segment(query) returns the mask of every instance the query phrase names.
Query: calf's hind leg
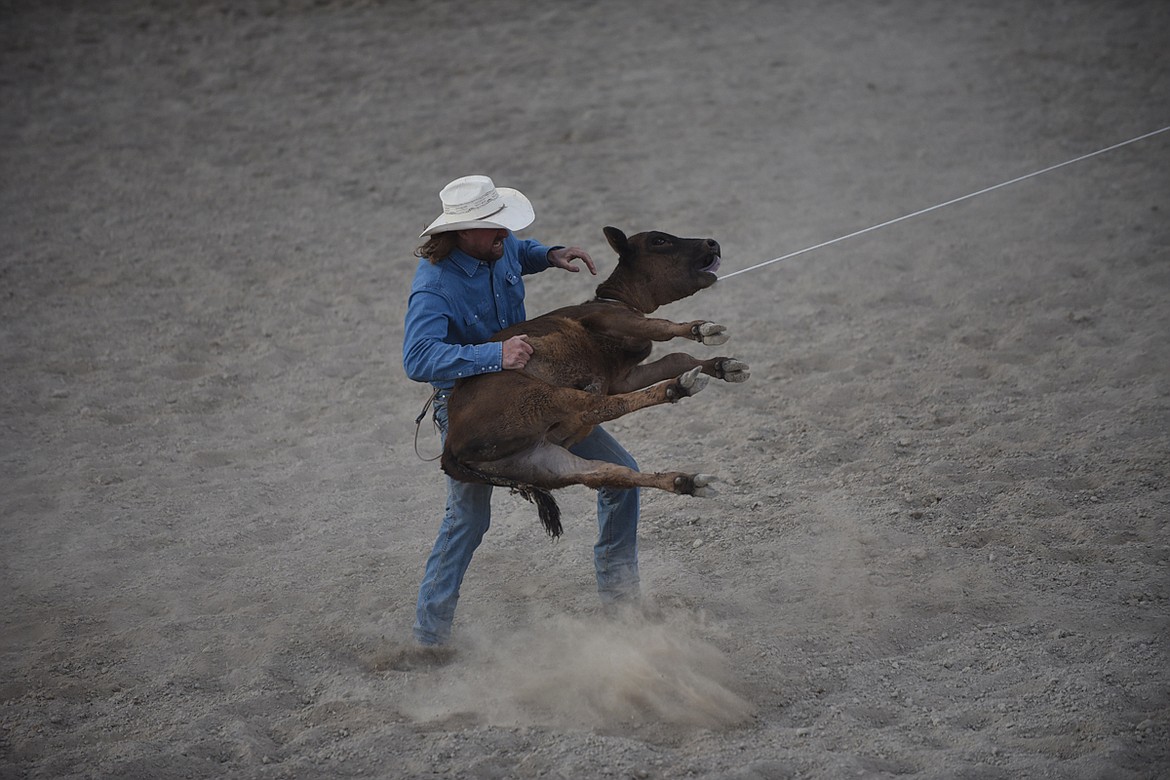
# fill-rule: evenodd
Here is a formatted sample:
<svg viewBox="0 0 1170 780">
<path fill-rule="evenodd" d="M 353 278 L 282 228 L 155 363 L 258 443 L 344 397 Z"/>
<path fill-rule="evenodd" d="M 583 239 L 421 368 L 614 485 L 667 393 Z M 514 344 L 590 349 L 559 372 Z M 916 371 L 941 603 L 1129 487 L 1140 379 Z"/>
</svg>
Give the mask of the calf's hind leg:
<svg viewBox="0 0 1170 780">
<path fill-rule="evenodd" d="M 550 490 L 577 484 L 582 484 L 595 489 L 606 487 L 622 488 L 649 487 L 678 494 L 707 498 L 717 494 L 711 484 L 716 478 L 703 474 L 690 474 L 678 471 L 646 473 L 616 464 L 582 458 L 555 444 L 543 440 L 529 449 L 495 461 L 469 464 L 484 475 L 497 476 Z"/>
<path fill-rule="evenodd" d="M 554 402 L 560 410 L 567 410 L 564 415 L 580 426 L 592 426 L 618 418 L 636 410 L 666 403 L 672 403 L 701 391 L 708 384 L 709 378 L 703 375 L 701 366 L 696 366 L 672 380 L 662 382 L 641 390 L 610 395 L 600 395 L 570 388 L 557 388 L 558 392 Z"/>
</svg>

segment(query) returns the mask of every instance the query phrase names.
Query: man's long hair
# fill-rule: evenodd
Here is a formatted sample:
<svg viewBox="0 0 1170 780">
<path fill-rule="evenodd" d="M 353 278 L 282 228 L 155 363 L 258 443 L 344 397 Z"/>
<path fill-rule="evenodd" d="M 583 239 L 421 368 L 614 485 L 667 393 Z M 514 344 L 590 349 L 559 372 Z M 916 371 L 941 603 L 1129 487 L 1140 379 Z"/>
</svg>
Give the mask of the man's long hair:
<svg viewBox="0 0 1170 780">
<path fill-rule="evenodd" d="M 456 233 L 451 231 L 434 234 L 429 237 L 427 241 L 416 248 L 414 255 L 421 258 L 425 258 L 433 264 L 438 262 L 448 256 L 456 247 Z"/>
</svg>

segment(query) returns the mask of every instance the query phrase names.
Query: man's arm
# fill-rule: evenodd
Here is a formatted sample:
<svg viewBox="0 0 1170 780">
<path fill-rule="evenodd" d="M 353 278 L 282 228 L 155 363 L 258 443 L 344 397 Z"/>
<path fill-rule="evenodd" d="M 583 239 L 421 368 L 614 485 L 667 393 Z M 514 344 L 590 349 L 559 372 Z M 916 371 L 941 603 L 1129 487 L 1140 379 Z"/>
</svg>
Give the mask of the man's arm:
<svg viewBox="0 0 1170 780">
<path fill-rule="evenodd" d="M 403 366 L 406 373 L 412 380 L 423 382 L 452 382 L 457 379 L 483 373 L 502 370 L 506 364 L 503 345 L 499 342 L 470 345 L 450 344 L 445 341 L 449 334 L 449 307 L 443 297 L 428 290 L 418 290 L 411 294 L 404 327 Z"/>
</svg>

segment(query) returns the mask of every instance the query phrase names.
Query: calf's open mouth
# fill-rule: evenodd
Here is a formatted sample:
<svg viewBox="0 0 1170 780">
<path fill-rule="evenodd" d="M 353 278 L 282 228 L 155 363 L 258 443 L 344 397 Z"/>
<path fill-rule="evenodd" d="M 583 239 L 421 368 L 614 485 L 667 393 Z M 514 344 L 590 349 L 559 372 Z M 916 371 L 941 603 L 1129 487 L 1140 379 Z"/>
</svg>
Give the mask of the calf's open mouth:
<svg viewBox="0 0 1170 780">
<path fill-rule="evenodd" d="M 719 254 L 714 254 L 711 259 L 711 262 L 707 265 L 700 269 L 703 272 L 715 273 L 719 269 L 721 262 L 721 258 Z"/>
</svg>

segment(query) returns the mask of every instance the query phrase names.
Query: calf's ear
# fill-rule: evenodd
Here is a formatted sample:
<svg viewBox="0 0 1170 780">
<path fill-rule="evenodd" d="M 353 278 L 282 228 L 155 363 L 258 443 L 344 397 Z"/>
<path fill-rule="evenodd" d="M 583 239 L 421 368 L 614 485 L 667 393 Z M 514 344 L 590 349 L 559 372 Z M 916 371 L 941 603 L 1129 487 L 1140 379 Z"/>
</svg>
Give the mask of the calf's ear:
<svg viewBox="0 0 1170 780">
<path fill-rule="evenodd" d="M 627 256 L 629 249 L 629 243 L 625 234 L 616 227 L 608 226 L 602 228 L 609 244 L 620 257 Z"/>
</svg>

